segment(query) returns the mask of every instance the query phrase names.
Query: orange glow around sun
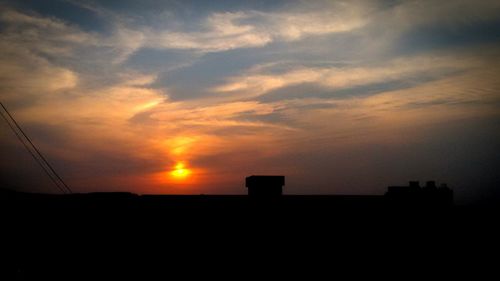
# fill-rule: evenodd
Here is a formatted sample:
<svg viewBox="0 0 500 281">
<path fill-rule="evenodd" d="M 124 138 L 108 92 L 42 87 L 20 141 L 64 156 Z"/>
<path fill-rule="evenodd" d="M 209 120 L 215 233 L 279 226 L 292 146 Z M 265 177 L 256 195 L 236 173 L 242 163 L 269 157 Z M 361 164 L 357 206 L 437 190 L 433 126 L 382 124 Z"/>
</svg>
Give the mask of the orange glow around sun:
<svg viewBox="0 0 500 281">
<path fill-rule="evenodd" d="M 191 173 L 191 170 L 187 168 L 183 162 L 178 162 L 170 173 L 170 174 L 174 179 L 181 180 L 188 178 Z"/>
</svg>

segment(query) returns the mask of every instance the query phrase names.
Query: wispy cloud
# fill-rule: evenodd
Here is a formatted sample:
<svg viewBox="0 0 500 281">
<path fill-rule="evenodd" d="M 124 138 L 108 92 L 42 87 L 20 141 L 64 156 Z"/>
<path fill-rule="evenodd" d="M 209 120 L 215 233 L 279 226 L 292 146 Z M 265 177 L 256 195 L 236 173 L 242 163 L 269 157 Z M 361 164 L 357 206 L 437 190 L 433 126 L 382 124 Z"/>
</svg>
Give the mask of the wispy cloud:
<svg viewBox="0 0 500 281">
<path fill-rule="evenodd" d="M 271 13 L 256 11 L 212 13 L 202 22 L 201 31 L 192 32 L 169 30 L 158 30 L 146 29 L 142 32 L 146 37 L 144 43 L 146 47 L 172 49 L 189 49 L 201 52 L 217 52 L 240 48 L 262 47 L 275 41 L 294 41 L 309 36 L 347 32 L 360 27 L 367 23 L 363 16 L 366 12 L 357 7 L 345 4 L 326 11 L 319 10 L 294 12 L 283 12 Z"/>
<path fill-rule="evenodd" d="M 453 73 L 479 67 L 481 62 L 473 58 L 458 60 L 454 57 L 424 56 L 419 57 L 399 58 L 390 61 L 373 65 L 359 66 L 329 67 L 299 67 L 295 69 L 286 70 L 282 73 L 278 74 L 262 74 L 256 73 L 255 69 L 261 71 L 266 69 L 261 67 L 253 68 L 250 71 L 238 76 L 229 78 L 228 83 L 218 86 L 213 89 L 215 92 L 246 97 L 255 97 L 269 92 L 273 90 L 303 83 L 315 83 L 332 90 L 336 90 L 355 87 L 357 86 L 374 84 L 382 82 L 389 82 L 404 79 L 411 79 L 423 74 L 430 75 L 442 75 L 448 73 Z M 286 99 L 285 95 L 282 99 Z"/>
<path fill-rule="evenodd" d="M 499 70 L 498 41 L 494 30 L 483 31 L 488 40 L 476 40 L 462 32 L 500 21 L 498 1 L 349 1 L 299 2 L 270 6 L 237 5 L 227 8 L 215 5 L 200 11 L 193 5 L 159 3 L 158 9 L 129 9 L 98 1 L 66 1 L 105 21 L 106 28 L 84 28 L 78 24 L 87 19 L 60 18 L 48 8 L 40 9 L 6 3 L 0 10 L 0 96 L 41 147 L 62 171 L 77 191 L 98 190 L 104 185 L 112 189 L 125 189 L 137 192 L 196 193 L 241 192 L 238 184 L 247 173 L 284 173 L 292 178 L 289 190 L 296 193 L 322 193 L 349 192 L 352 184 L 367 192 L 375 185 L 385 187 L 390 176 L 386 171 L 397 171 L 402 180 L 422 175 L 445 176 L 449 161 L 461 160 L 450 148 L 438 156 L 429 152 L 432 145 L 471 147 L 481 155 L 485 137 L 480 139 L 484 120 L 498 120 L 500 84 L 496 83 Z M 198 181 L 183 190 L 167 176 L 170 169 L 180 162 L 191 167 Z M 459 39 L 437 46 L 432 40 L 446 31 Z M 461 130 L 450 131 L 450 124 L 467 124 L 476 134 L 460 135 Z M 3 138 L 0 146 L 13 155 L 14 143 Z M 15 169 L 10 160 L 2 159 L 2 169 Z M 429 163 L 429 168 L 411 164 L 422 162 Z M 457 168 L 457 175 L 468 172 Z"/>
</svg>

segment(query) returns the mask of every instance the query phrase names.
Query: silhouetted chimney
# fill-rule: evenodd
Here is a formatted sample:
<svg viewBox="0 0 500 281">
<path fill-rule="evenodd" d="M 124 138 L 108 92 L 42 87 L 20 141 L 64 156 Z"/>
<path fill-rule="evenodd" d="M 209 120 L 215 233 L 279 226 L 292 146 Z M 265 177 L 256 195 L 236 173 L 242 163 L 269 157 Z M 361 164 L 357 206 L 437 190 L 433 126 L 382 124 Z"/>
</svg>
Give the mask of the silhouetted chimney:
<svg viewBox="0 0 500 281">
<path fill-rule="evenodd" d="M 426 184 L 425 188 L 428 189 L 435 189 L 437 188 L 436 185 L 435 181 L 427 181 Z"/>
<path fill-rule="evenodd" d="M 285 177 L 283 176 L 254 175 L 246 177 L 246 186 L 248 189 L 248 195 L 254 197 L 267 197 L 265 198 L 274 197 L 278 197 L 282 195 L 282 188 L 285 183 Z"/>
<path fill-rule="evenodd" d="M 409 181 L 409 187 L 412 188 L 420 188 L 419 181 Z"/>
<path fill-rule="evenodd" d="M 390 199 L 392 204 L 401 204 L 409 206 L 415 206 L 440 207 L 453 206 L 453 191 L 445 184 L 441 184 L 439 188 L 436 187 L 435 181 L 427 181 L 425 187 L 421 188 L 418 181 L 409 181 L 409 186 L 389 186 L 385 196 Z"/>
<path fill-rule="evenodd" d="M 442 185 L 441 183 L 439 188 L 442 189 L 449 189 L 446 183 L 442 183 Z"/>
</svg>

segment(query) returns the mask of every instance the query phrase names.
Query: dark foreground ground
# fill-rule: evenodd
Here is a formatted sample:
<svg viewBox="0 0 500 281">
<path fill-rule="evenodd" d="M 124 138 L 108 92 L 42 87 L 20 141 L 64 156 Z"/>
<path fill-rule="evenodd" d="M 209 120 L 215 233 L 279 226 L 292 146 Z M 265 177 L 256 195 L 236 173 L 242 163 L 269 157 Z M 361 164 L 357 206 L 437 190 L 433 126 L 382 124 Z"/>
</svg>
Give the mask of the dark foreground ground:
<svg viewBox="0 0 500 281">
<path fill-rule="evenodd" d="M 272 275 L 283 279 L 285 275 L 306 274 L 308 280 L 316 273 L 335 275 L 338 270 L 348 270 L 350 274 L 371 273 L 373 269 L 391 274 L 397 269 L 407 269 L 406 274 L 415 274 L 431 268 L 460 272 L 478 261 L 485 266 L 498 261 L 498 211 L 496 207 L 465 206 L 459 207 L 448 204 L 420 204 L 390 200 L 383 196 L 286 196 L 268 199 L 258 199 L 245 196 L 142 196 L 126 193 L 111 193 L 59 195 L 24 194 L 3 191 L 1 196 L 2 236 L 2 280 L 106 279 L 117 280 L 123 279 L 142 280 L 184 279 L 195 276 L 228 277 L 238 280 L 245 276 L 266 279 Z"/>
</svg>

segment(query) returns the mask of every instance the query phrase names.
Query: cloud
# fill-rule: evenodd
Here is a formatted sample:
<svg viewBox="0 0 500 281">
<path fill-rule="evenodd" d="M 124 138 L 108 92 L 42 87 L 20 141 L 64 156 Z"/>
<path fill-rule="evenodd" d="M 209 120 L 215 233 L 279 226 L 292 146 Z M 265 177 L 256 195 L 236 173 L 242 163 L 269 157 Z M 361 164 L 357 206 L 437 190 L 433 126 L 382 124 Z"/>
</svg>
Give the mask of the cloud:
<svg viewBox="0 0 500 281">
<path fill-rule="evenodd" d="M 371 65 L 364 66 L 324 67 L 296 67 L 290 70 L 286 70 L 278 74 L 263 74 L 255 73 L 256 71 L 265 71 L 265 68 L 259 67 L 255 67 L 248 72 L 238 76 L 228 78 L 228 82 L 213 89 L 214 92 L 231 95 L 250 97 L 259 96 L 277 89 L 305 83 L 315 83 L 332 90 L 337 90 L 356 87 L 358 86 L 389 82 L 407 79 L 411 79 L 419 75 L 441 75 L 444 73 L 452 73 L 478 67 L 481 63 L 473 58 L 458 60 L 452 56 L 448 57 L 428 56 L 423 56 L 400 58 L 387 62 Z M 287 99 L 285 95 L 282 99 Z"/>
<path fill-rule="evenodd" d="M 401 23 L 405 28 L 418 24 L 434 24 L 438 23 L 442 24 L 455 26 L 473 24 L 479 22 L 494 20 L 498 19 L 498 12 L 500 9 L 500 4 L 494 0 L 477 1 L 469 0 L 455 0 L 436 3 L 430 0 L 422 1 L 404 1 L 390 9 L 388 11 L 393 17 L 394 20 Z"/>
<path fill-rule="evenodd" d="M 363 1 L 335 2 L 319 2 L 315 4 L 294 3 L 285 10 L 275 11 L 244 10 L 232 12 L 211 12 L 192 30 L 183 30 L 187 19 L 163 19 L 157 15 L 158 23 L 154 26 L 149 26 L 133 21 L 118 13 L 87 3 L 78 5 L 101 16 L 110 18 L 114 28 L 110 35 L 82 31 L 78 27 L 54 18 L 45 18 L 34 14 L 30 15 L 6 8 L 0 17 L 11 29 L 22 30 L 23 40 L 35 40 L 39 45 L 38 50 L 53 54 L 72 53 L 68 44 L 89 45 L 108 48 L 115 53 L 113 62 L 121 63 L 127 60 L 131 54 L 142 48 L 190 50 L 203 53 L 224 51 L 242 48 L 262 47 L 275 42 L 294 42 L 313 36 L 329 36 L 351 32 L 357 32 L 373 41 L 372 33 L 380 37 L 379 43 L 371 42 L 370 46 L 389 44 L 406 31 L 417 26 L 441 23 L 453 26 L 457 26 L 498 19 L 496 11 L 500 9 L 499 5 L 493 1 L 483 1 L 479 3 L 472 1 L 449 1 L 437 5 L 431 1 L 403 2 L 393 5 L 388 5 L 374 1 Z M 11 37 L 17 32 L 12 32 Z"/>
<path fill-rule="evenodd" d="M 284 124 L 275 124 L 271 122 L 266 122 L 241 118 L 243 116 L 264 116 L 272 114 L 284 107 L 280 103 L 270 104 L 266 104 L 255 101 L 240 101 L 236 102 L 218 102 L 211 104 L 200 104 L 189 102 L 164 102 L 137 116 L 133 121 L 152 126 L 180 134 L 184 133 L 191 134 L 195 132 L 199 134 L 217 135 L 221 128 L 227 129 L 232 132 L 229 136 L 227 133 L 224 137 L 229 138 L 235 136 L 244 131 L 247 133 L 267 130 L 284 131 L 294 130 L 293 128 Z"/>
<path fill-rule="evenodd" d="M 5 29 L 2 33 L 3 40 L 8 41 L 12 44 L 16 43 L 16 47 L 27 48 L 31 51 L 36 51 L 48 55 L 60 56 L 69 55 L 74 55 L 73 51 L 73 47 L 77 45 L 98 45 L 100 39 L 98 35 L 82 31 L 77 27 L 69 25 L 61 20 L 23 13 L 12 9 L 7 8 L 0 11 L 0 21 L 6 24 Z"/>
<path fill-rule="evenodd" d="M 168 24 L 164 26 L 160 23 L 160 27 L 136 26 L 132 27 L 127 25 L 125 20 L 121 20 L 116 32 L 115 39 L 127 46 L 129 51 L 123 57 L 142 47 L 161 49 L 179 49 L 192 50 L 198 52 L 218 52 L 241 48 L 251 48 L 265 46 L 276 41 L 295 41 L 310 36 L 326 35 L 351 31 L 361 27 L 367 23 L 365 15 L 369 12 L 365 9 L 371 5 L 362 5 L 354 3 L 335 3 L 306 10 L 296 8 L 289 11 L 267 12 L 251 10 L 232 12 L 213 12 L 203 19 L 196 31 L 187 31 L 174 27 L 183 26 L 182 22 Z M 130 40 L 124 38 L 129 36 L 120 36 L 120 34 L 130 34 Z"/>
<path fill-rule="evenodd" d="M 381 191 L 391 178 L 387 171 L 396 171 L 403 180 L 426 173 L 436 174 L 450 166 L 444 153 L 440 163 L 426 148 L 449 145 L 451 153 L 462 137 L 458 129 L 450 136 L 444 133 L 451 123 L 458 127 L 464 122 L 480 131 L 483 119 L 498 120 L 498 43 L 491 40 L 487 46 L 473 40 L 469 45 L 445 45 L 442 50 L 420 47 L 426 45 L 417 38 L 417 52 L 396 52 L 397 48 L 409 49 L 401 41 L 419 27 L 443 27 L 463 31 L 464 27 L 497 20 L 497 4 L 493 2 L 456 1 L 437 4 L 429 1 L 320 1 L 294 3 L 267 9 L 236 8 L 185 12 L 180 17 L 171 7 L 145 12 L 106 9 L 85 2 L 84 7 L 109 21 L 110 29 L 105 32 L 97 28 L 86 31 L 68 17 L 65 21 L 43 13 L 6 7 L 0 13 L 0 95 L 27 131 L 77 191 L 118 190 L 166 193 L 237 193 L 243 177 L 251 173 L 283 173 L 293 179 L 289 188 L 297 193 L 322 193 L 349 192 L 351 186 L 359 186 L 360 190 Z M 165 174 L 179 161 L 192 168 L 197 178 L 188 188 L 182 189 Z M 412 164 L 422 160 L 436 161 L 428 168 Z M 10 150 L 14 142 L 2 139 L 0 147 Z M 471 135 L 474 151 L 484 152 Z M 6 153 L 10 159 L 2 159 L 2 167 L 8 166 L 13 153 Z M 412 155 L 413 150 L 425 156 Z"/>
<path fill-rule="evenodd" d="M 0 77 L 2 81 L 2 99 L 12 110 L 19 122 L 29 129 L 29 133 L 49 159 L 54 159 L 55 166 L 60 167 L 67 180 L 76 191 L 99 190 L 105 182 L 110 189 L 123 189 L 145 185 L 150 190 L 156 186 L 168 186 L 172 184 L 168 179 L 156 180 L 157 176 L 167 172 L 176 161 L 195 161 L 200 157 L 208 157 L 218 153 L 235 151 L 258 138 L 248 131 L 246 135 L 239 135 L 244 130 L 260 131 L 271 140 L 275 134 L 265 130 L 290 130 L 284 126 L 279 126 L 262 122 L 237 120 L 241 114 L 264 115 L 272 113 L 274 106 L 252 102 L 241 102 L 204 104 L 172 102 L 168 101 L 168 91 L 150 88 L 150 84 L 158 78 L 155 73 L 144 73 L 108 65 L 122 59 L 121 55 L 127 47 L 118 46 L 119 52 L 112 52 L 113 56 L 108 57 L 100 53 L 109 41 L 89 42 L 76 43 L 67 33 L 83 34 L 82 37 L 99 38 L 58 21 L 41 17 L 15 13 L 16 17 L 8 17 L 9 26 L 2 32 Z M 97 75 L 73 64 L 83 60 Z M 56 48 L 58 44 L 65 44 L 65 52 L 59 53 L 54 49 L 47 53 L 47 47 Z M 35 30 L 36 36 L 15 36 L 23 30 Z M 219 136 L 217 130 L 231 128 L 224 137 Z M 93 79 L 106 79 L 107 83 L 96 83 Z M 100 71 L 112 68 L 117 72 Z M 217 182 L 217 177 L 212 176 L 212 182 Z M 201 172 L 204 167 L 194 167 Z M 47 28 L 47 36 L 42 36 Z M 131 38 L 125 35 L 123 40 Z M 179 142 L 187 139 L 191 141 Z"/>
<path fill-rule="evenodd" d="M 146 45 L 155 48 L 178 49 L 191 49 L 204 52 L 215 52 L 241 48 L 260 47 L 277 40 L 293 41 L 308 36 L 329 34 L 349 31 L 362 26 L 365 22 L 360 15 L 354 13 L 345 9 L 339 11 L 335 10 L 325 12 L 317 11 L 302 13 L 267 13 L 259 11 L 214 13 L 208 16 L 203 27 L 204 31 L 198 32 L 150 31 L 148 32 Z"/>
<path fill-rule="evenodd" d="M 46 95 L 50 97 L 57 95 L 78 85 L 78 75 L 74 72 L 66 68 L 52 65 L 49 61 L 35 54 L 8 41 L 2 41 L 0 44 L 0 62 L 0 79 L 1 83 L 0 88 L 2 92 L 2 99 L 8 103 L 12 102 L 18 105 L 35 103 Z"/>
</svg>

